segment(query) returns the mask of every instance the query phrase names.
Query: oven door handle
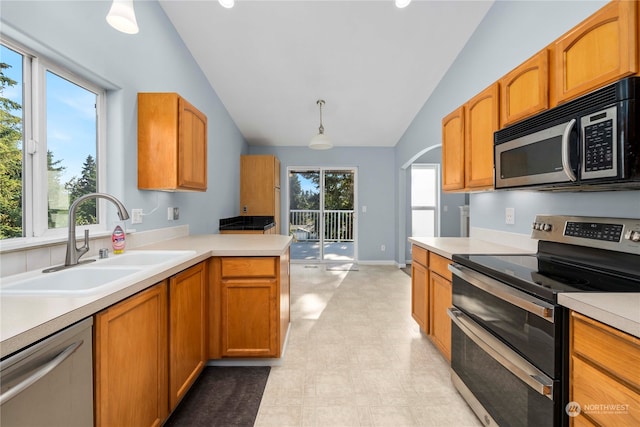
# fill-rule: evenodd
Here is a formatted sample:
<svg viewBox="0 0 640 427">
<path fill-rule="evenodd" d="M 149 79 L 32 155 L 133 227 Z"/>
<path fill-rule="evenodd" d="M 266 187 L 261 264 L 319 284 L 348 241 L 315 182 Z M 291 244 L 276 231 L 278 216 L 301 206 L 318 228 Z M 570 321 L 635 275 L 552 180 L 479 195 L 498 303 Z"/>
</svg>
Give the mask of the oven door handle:
<svg viewBox="0 0 640 427">
<path fill-rule="evenodd" d="M 540 394 L 553 400 L 553 380 L 544 373 L 525 360 L 514 351 L 485 330 L 480 327 L 459 310 L 454 307 L 450 307 L 446 312 L 459 329 L 483 350 L 506 369 L 521 380 L 531 388 Z"/>
<path fill-rule="evenodd" d="M 472 285 L 498 298 L 514 305 L 554 324 L 554 309 L 552 305 L 543 305 L 544 303 L 538 299 L 498 281 L 458 264 L 450 264 L 448 268 L 455 275 Z"/>
</svg>

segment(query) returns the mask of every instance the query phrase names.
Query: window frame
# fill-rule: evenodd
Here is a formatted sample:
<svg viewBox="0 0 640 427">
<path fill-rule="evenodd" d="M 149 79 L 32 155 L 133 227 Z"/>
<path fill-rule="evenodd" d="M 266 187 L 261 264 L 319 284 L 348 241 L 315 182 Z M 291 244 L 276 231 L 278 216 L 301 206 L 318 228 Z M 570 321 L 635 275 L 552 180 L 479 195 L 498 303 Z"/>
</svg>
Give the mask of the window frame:
<svg viewBox="0 0 640 427">
<path fill-rule="evenodd" d="M 434 213 L 433 219 L 434 235 L 433 237 L 440 237 L 440 169 L 440 165 L 436 163 L 413 163 L 410 168 L 410 177 L 411 187 L 410 198 L 411 220 L 411 225 L 412 231 L 414 226 L 413 221 L 413 211 L 433 211 Z M 434 187 L 434 196 L 435 201 L 434 205 L 422 205 L 414 204 L 414 202 L 412 194 L 414 186 L 413 171 L 415 169 L 426 169 L 433 170 L 435 178 Z"/>
<path fill-rule="evenodd" d="M 47 149 L 46 100 L 47 92 L 46 83 L 48 71 L 96 95 L 96 166 L 97 192 L 104 192 L 106 187 L 106 170 L 107 166 L 106 143 L 106 131 L 107 89 L 74 73 L 56 62 L 2 35 L 0 41 L 2 45 L 22 55 L 23 78 L 22 97 L 22 115 L 23 127 L 22 131 L 23 185 L 22 199 L 23 205 L 23 236 L 0 241 L 13 247 L 23 244 L 49 241 L 54 238 L 62 238 L 68 234 L 68 227 L 48 229 L 48 207 Z M 86 229 L 96 233 L 107 232 L 106 203 L 103 199 L 97 199 L 97 224 L 76 227 L 80 234 Z"/>
</svg>

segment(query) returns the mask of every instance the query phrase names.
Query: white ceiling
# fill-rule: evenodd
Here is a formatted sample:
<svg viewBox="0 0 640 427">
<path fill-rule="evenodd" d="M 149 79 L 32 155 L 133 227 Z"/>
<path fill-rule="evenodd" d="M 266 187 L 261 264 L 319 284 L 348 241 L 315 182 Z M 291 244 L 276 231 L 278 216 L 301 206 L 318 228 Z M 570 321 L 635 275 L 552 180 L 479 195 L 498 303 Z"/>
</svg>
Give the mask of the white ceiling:
<svg viewBox="0 0 640 427">
<path fill-rule="evenodd" d="M 319 121 L 318 99 L 324 99 L 323 120 L 325 131 L 335 146 L 382 147 L 395 146 L 490 7 L 494 0 L 448 1 L 414 0 L 406 9 L 396 9 L 393 0 L 311 1 L 259 1 L 237 0 L 234 9 L 224 9 L 216 0 L 200 1 L 160 0 L 160 4 L 250 145 L 289 146 L 305 146 L 318 131 Z"/>
</svg>

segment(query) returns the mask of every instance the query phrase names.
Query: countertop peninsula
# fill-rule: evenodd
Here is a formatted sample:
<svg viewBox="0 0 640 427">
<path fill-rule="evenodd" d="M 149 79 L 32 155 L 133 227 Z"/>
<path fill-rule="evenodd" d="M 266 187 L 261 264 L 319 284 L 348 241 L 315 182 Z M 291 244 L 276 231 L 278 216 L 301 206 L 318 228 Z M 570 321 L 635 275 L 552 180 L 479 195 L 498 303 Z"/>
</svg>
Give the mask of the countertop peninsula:
<svg viewBox="0 0 640 427">
<path fill-rule="evenodd" d="M 208 234 L 181 237 L 135 248 L 131 252 L 141 250 L 186 250 L 193 251 L 193 255 L 171 263 L 164 263 L 160 266 L 143 270 L 140 274 L 136 273 L 115 288 L 84 296 L 73 297 L 65 296 L 47 296 L 5 295 L 0 293 L 0 358 L 11 354 L 96 313 L 191 266 L 214 256 L 281 256 L 290 245 L 292 240 L 291 236 L 275 235 L 234 235 Z M 22 277 L 29 277 L 45 274 L 38 270 L 4 278 L 3 281 L 10 281 Z M 53 281 L 56 273 L 49 273 Z"/>
</svg>

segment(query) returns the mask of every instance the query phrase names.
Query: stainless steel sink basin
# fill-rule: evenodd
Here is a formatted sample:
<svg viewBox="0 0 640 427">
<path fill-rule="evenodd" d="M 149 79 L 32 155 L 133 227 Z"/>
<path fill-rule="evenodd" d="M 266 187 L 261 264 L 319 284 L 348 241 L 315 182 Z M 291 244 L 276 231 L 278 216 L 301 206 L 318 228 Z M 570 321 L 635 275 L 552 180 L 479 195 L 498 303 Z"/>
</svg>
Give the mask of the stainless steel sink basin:
<svg viewBox="0 0 640 427">
<path fill-rule="evenodd" d="M 186 259 L 195 255 L 195 251 L 185 250 L 141 250 L 137 251 L 132 251 L 121 254 L 112 255 L 107 259 L 98 260 L 95 266 L 149 266 L 158 265 L 170 262 L 178 262 L 182 259 Z"/>
<path fill-rule="evenodd" d="M 0 295 L 50 295 L 81 296 L 97 292 L 103 289 L 116 284 L 143 270 L 142 268 L 122 267 L 118 268 L 112 267 L 101 268 L 97 267 L 77 267 L 59 271 L 54 273 L 45 273 L 35 276 L 17 280 L 4 282 L 0 290 Z"/>
</svg>

